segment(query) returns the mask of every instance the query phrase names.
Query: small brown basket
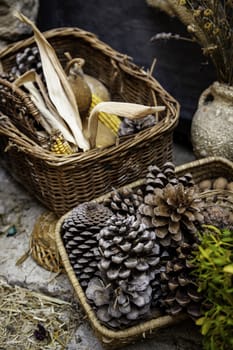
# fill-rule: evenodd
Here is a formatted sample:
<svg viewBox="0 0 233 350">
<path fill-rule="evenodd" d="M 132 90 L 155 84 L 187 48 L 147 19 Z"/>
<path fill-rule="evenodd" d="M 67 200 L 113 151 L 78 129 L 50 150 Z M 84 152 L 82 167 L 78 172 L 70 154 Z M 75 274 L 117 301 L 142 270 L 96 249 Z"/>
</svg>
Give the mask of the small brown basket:
<svg viewBox="0 0 233 350">
<path fill-rule="evenodd" d="M 85 72 L 100 80 L 109 89 L 112 101 L 118 101 L 150 105 L 162 105 L 166 107 L 165 111 L 159 113 L 156 125 L 125 139 L 118 145 L 103 150 L 95 149 L 89 151 L 66 156 L 55 155 L 39 146 L 39 139 L 34 132 L 40 119 L 40 113 L 27 95 L 20 88 L 16 88 L 5 80 L 0 78 L 0 109 L 2 113 L 8 116 L 8 121 L 0 118 L 0 153 L 6 167 L 14 177 L 46 206 L 49 210 L 53 211 L 59 215 L 63 214 L 79 203 L 90 200 L 110 191 L 113 186 L 117 188 L 144 177 L 148 165 L 154 163 L 161 165 L 168 160 L 172 160 L 173 131 L 178 122 L 179 110 L 179 103 L 169 95 L 153 77 L 137 66 L 126 56 L 116 51 L 101 41 L 93 34 L 77 28 L 60 28 L 46 32 L 45 36 L 54 48 L 64 68 L 68 60 L 63 53 L 69 52 L 72 57 L 82 57 L 85 61 Z M 29 38 L 7 47 L 0 52 L 0 59 L 3 70 L 8 73 L 14 65 L 16 54 L 29 46 L 35 45 L 34 38 Z"/>
<path fill-rule="evenodd" d="M 39 216 L 35 223 L 30 239 L 30 253 L 33 259 L 41 266 L 47 270 L 57 273 L 61 272 L 63 268 L 61 259 L 56 245 L 55 238 L 55 230 L 56 224 L 58 220 L 57 216 L 52 212 L 46 211 Z"/>
<path fill-rule="evenodd" d="M 138 340 L 155 335 L 161 327 L 167 327 L 173 324 L 181 321 L 185 319 L 186 315 L 171 316 L 167 315 L 143 322 L 138 325 L 128 328 L 124 330 L 116 331 L 111 330 L 101 324 L 98 320 L 94 311 L 89 304 L 82 288 L 71 265 L 61 237 L 61 227 L 66 217 L 71 213 L 69 211 L 58 220 L 55 231 L 55 237 L 59 253 L 65 270 L 75 291 L 80 303 L 83 308 L 96 335 L 100 340 L 105 348 L 117 349 L 129 343 L 133 343 Z M 221 157 L 209 157 L 204 159 L 198 160 L 176 167 L 176 175 L 181 176 L 188 172 L 192 173 L 195 184 L 205 179 L 214 179 L 220 176 L 226 177 L 229 181 L 233 181 L 233 163 Z M 218 196 L 221 200 L 221 205 L 231 207 L 233 211 L 233 192 L 229 191 L 207 191 L 199 194 L 203 198 L 213 198 L 213 196 Z M 139 187 L 144 181 L 140 180 L 125 187 Z M 96 199 L 95 202 L 101 202 L 110 194 L 107 194 Z M 209 205 L 208 200 L 206 205 Z"/>
</svg>

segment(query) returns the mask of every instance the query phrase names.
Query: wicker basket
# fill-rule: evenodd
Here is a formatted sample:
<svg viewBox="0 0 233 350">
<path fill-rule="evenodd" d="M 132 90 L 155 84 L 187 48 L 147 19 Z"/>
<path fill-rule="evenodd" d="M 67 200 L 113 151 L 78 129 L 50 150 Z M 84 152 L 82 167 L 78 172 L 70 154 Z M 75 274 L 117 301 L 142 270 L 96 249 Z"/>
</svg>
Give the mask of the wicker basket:
<svg viewBox="0 0 233 350">
<path fill-rule="evenodd" d="M 52 212 L 46 211 L 37 218 L 39 219 L 36 220 L 30 240 L 30 253 L 33 259 L 41 266 L 47 270 L 57 273 L 61 272 L 63 268 L 62 262 L 59 253 L 57 249 L 55 238 L 55 227 L 58 219 L 56 215 Z"/>
<path fill-rule="evenodd" d="M 19 88 L 15 89 L 6 80 L 0 79 L 0 109 L 10 120 L 0 119 L 0 153 L 6 167 L 14 177 L 45 205 L 49 210 L 53 211 L 59 215 L 63 214 L 79 203 L 90 200 L 110 191 L 114 187 L 118 187 L 144 177 L 148 165 L 154 163 L 161 165 L 167 160 L 172 160 L 173 131 L 178 122 L 179 110 L 179 103 L 167 93 L 151 75 L 138 67 L 126 56 L 116 51 L 101 41 L 93 34 L 77 28 L 62 28 L 48 31 L 45 35 L 54 48 L 63 66 L 68 62 L 63 52 L 69 52 L 72 57 L 83 57 L 85 61 L 85 73 L 93 76 L 101 81 L 108 87 L 113 101 L 120 101 L 150 105 L 166 105 L 166 110 L 158 114 L 159 120 L 155 126 L 125 139 L 118 145 L 100 151 L 96 149 L 68 156 L 60 156 L 44 150 L 39 144 L 37 137 L 34 132 L 40 117 L 40 113 L 26 94 Z M 7 47 L 0 52 L 0 59 L 4 71 L 9 72 L 14 64 L 16 55 L 26 47 L 35 44 L 32 37 Z"/>
<path fill-rule="evenodd" d="M 176 172 L 181 176 L 188 172 L 192 174 L 194 181 L 197 184 L 203 180 L 210 179 L 215 179 L 220 176 L 224 177 L 229 181 L 233 181 L 233 163 L 229 160 L 222 157 L 216 157 L 208 157 L 193 161 L 176 167 Z"/>
<path fill-rule="evenodd" d="M 141 323 L 123 330 L 112 330 L 101 324 L 97 318 L 94 311 L 88 302 L 85 294 L 79 282 L 71 265 L 60 234 L 62 225 L 65 219 L 70 213 L 70 211 L 59 219 L 56 226 L 55 235 L 57 246 L 64 268 L 73 287 L 80 303 L 85 313 L 96 336 L 101 342 L 104 348 L 109 349 L 118 349 L 128 344 L 132 344 L 139 340 L 152 337 L 157 333 L 160 328 L 164 328 L 179 322 L 187 318 L 187 316 L 183 314 L 176 316 L 165 315 Z M 110 194 L 106 194 L 94 200 L 96 202 L 102 202 Z M 130 185 L 130 187 L 139 186 L 143 181 L 138 181 Z"/>
<path fill-rule="evenodd" d="M 62 262 L 66 272 L 75 291 L 80 303 L 84 310 L 95 333 L 102 343 L 105 348 L 119 348 L 128 343 L 133 343 L 137 340 L 141 339 L 142 341 L 146 336 L 150 337 L 156 334 L 161 327 L 166 327 L 185 319 L 185 315 L 183 315 L 172 317 L 167 315 L 143 322 L 137 325 L 124 330 L 116 331 L 111 330 L 101 324 L 98 320 L 92 308 L 88 303 L 84 292 L 79 282 L 71 265 L 60 234 L 63 221 L 68 216 L 70 212 L 68 212 L 59 219 L 56 226 L 55 238 L 57 244 L 57 248 L 61 257 Z M 194 181 L 197 183 L 205 179 L 214 179 L 220 176 L 226 177 L 229 181 L 233 181 L 233 163 L 221 157 L 209 157 L 204 159 L 198 160 L 176 167 L 176 175 L 181 176 L 188 172 L 192 173 Z M 208 191 L 199 195 L 203 198 L 209 198 L 216 195 L 221 198 L 223 206 L 229 206 L 233 208 L 233 192 L 227 191 Z M 140 180 L 125 187 L 135 187 L 140 186 L 144 180 Z M 101 202 L 109 195 L 107 194 L 96 199 L 95 202 Z"/>
</svg>

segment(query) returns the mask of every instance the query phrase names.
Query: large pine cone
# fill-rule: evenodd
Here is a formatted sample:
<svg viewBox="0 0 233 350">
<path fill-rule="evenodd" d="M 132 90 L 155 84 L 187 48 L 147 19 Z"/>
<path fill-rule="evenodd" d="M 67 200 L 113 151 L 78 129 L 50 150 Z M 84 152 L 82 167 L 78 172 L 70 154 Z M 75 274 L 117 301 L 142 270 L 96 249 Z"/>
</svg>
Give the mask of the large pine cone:
<svg viewBox="0 0 233 350">
<path fill-rule="evenodd" d="M 123 217 L 119 217 L 115 216 L 110 219 L 106 227 L 101 230 L 97 237 L 101 256 L 98 266 L 101 273 L 100 276 L 103 282 L 107 287 L 109 292 L 107 300 L 103 305 L 99 305 L 93 300 L 97 308 L 97 316 L 103 322 L 107 322 L 109 326 L 118 327 L 135 324 L 139 318 L 149 318 L 152 296 L 152 288 L 149 283 L 154 277 L 154 268 L 159 265 L 160 257 L 159 259 L 160 248 L 155 242 L 155 235 L 153 231 L 146 230 L 144 225 L 137 220 L 135 216 Z M 90 299 L 90 285 L 87 290 Z"/>
<path fill-rule="evenodd" d="M 86 202 L 79 205 L 73 209 L 68 217 L 64 220 L 63 227 L 66 227 L 66 223 L 72 221 L 74 225 L 85 225 L 85 227 L 93 227 L 91 226 L 104 227 L 106 223 L 106 222 L 113 214 L 111 210 L 102 204 L 100 204 L 93 202 Z"/>
<path fill-rule="evenodd" d="M 153 194 L 149 194 L 145 196 L 143 204 L 139 207 L 139 211 L 142 216 L 142 222 L 149 228 L 155 228 L 156 236 L 164 247 L 171 245 L 177 246 L 178 242 L 182 241 L 185 233 L 189 233 L 194 234 L 197 230 L 197 225 L 203 222 L 203 217 L 201 213 L 202 205 L 202 201 L 198 198 L 194 187 L 184 187 L 184 185 L 180 183 L 173 185 L 169 183 L 163 188 L 155 188 Z"/>
<path fill-rule="evenodd" d="M 169 183 L 173 185 L 175 185 L 179 183 L 181 183 L 186 187 L 188 187 L 193 186 L 194 182 L 191 174 L 187 173 L 181 177 L 177 177 L 175 173 L 175 167 L 174 163 L 170 162 L 166 162 L 160 169 L 157 165 L 152 165 L 148 167 L 148 172 L 146 176 L 145 186 L 145 194 L 152 193 L 153 193 L 156 188 L 163 188 Z"/>
<path fill-rule="evenodd" d="M 98 235 L 99 249 L 102 256 L 101 260 L 99 264 L 99 268 L 107 280 L 119 284 L 119 280 L 132 279 L 135 273 L 142 273 L 146 272 L 149 273 L 152 267 L 156 266 L 159 262 L 159 254 L 160 248 L 155 242 L 155 236 L 154 232 L 146 229 L 144 224 L 142 224 L 133 216 L 126 218 L 113 217 L 108 221 L 108 225 L 100 231 Z"/>
<path fill-rule="evenodd" d="M 137 275 L 129 281 L 120 280 L 118 287 L 116 288 L 110 283 L 105 283 L 99 278 L 95 278 L 91 279 L 86 290 L 86 295 L 89 301 L 93 303 L 93 308 L 95 309 L 98 319 L 109 327 L 118 328 L 124 328 L 127 326 L 131 326 L 139 322 L 140 319 L 148 319 L 151 315 L 151 308 L 150 310 L 152 295 L 152 289 L 150 285 L 150 279 L 148 275 L 143 273 Z"/>
<path fill-rule="evenodd" d="M 114 214 L 119 215 L 125 216 L 129 215 L 129 216 L 138 214 L 137 213 L 137 211 L 140 205 L 143 201 L 143 197 L 142 192 L 140 189 L 132 189 L 128 187 L 127 189 L 126 187 L 120 190 L 116 190 L 112 192 L 109 198 L 105 199 L 103 203 L 104 205 L 112 210 Z"/>
<path fill-rule="evenodd" d="M 83 203 L 73 209 L 68 217 L 64 221 L 62 227 L 62 236 L 65 248 L 69 257 L 70 262 L 82 287 L 85 289 L 91 277 L 99 274 L 98 263 L 100 259 L 100 255 L 98 249 L 97 235 L 106 224 L 107 220 L 114 214 L 107 208 L 101 204 L 93 203 Z"/>
</svg>

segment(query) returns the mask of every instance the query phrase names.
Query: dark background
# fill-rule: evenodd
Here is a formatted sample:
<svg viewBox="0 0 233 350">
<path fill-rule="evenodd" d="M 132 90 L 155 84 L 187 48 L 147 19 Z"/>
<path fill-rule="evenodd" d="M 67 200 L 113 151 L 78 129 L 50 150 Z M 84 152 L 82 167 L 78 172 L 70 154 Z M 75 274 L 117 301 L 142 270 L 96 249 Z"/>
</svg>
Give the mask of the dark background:
<svg viewBox="0 0 233 350">
<path fill-rule="evenodd" d="M 189 37 L 185 27 L 177 18 L 172 18 L 165 13 L 148 6 L 145 0 L 78 0 L 40 0 L 40 6 L 37 24 L 41 31 L 61 27 L 78 27 L 94 33 L 101 40 L 108 44 L 113 48 L 132 57 L 134 62 L 146 70 L 150 68 L 155 57 L 156 64 L 153 75 L 170 94 L 177 99 L 181 106 L 181 111 L 179 124 L 175 131 L 175 141 L 191 147 L 190 136 L 191 119 L 196 108 L 198 99 L 201 93 L 215 78 L 213 67 L 202 54 L 201 49 L 198 44 L 179 40 L 165 40 L 150 41 L 156 33 L 167 32 Z"/>
</svg>

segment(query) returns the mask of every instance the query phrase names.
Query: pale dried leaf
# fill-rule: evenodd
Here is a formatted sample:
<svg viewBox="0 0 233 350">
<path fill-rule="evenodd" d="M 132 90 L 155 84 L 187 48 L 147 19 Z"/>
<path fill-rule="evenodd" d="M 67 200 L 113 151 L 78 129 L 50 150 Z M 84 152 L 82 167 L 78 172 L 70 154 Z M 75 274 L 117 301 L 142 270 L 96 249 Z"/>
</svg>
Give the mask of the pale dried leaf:
<svg viewBox="0 0 233 350">
<path fill-rule="evenodd" d="M 69 142 L 73 144 L 77 144 L 76 143 L 73 136 L 68 129 L 61 118 L 59 120 L 59 116 L 55 115 L 49 111 L 49 110 L 46 106 L 42 97 L 39 91 L 32 82 L 28 82 L 23 85 L 28 89 L 28 90 L 30 94 L 30 97 L 33 102 L 44 117 L 40 119 L 41 124 L 50 135 L 53 129 L 54 130 L 60 130 L 65 139 Z"/>
<path fill-rule="evenodd" d="M 165 110 L 165 106 L 147 106 L 139 104 L 122 102 L 111 102 L 101 102 L 96 105 L 91 112 L 89 118 L 88 129 L 88 133 L 91 146 L 94 147 L 96 142 L 96 137 L 98 122 L 98 114 L 101 112 L 109 113 L 110 114 L 114 114 L 121 117 L 126 117 L 130 119 L 139 119 L 147 115 L 155 113 L 161 111 Z"/>
<path fill-rule="evenodd" d="M 90 147 L 89 143 L 84 136 L 82 130 L 82 124 L 74 94 L 70 86 L 65 73 L 61 65 L 53 48 L 46 39 L 33 22 L 28 19 L 27 17 L 20 13 L 16 13 L 15 15 L 18 19 L 32 27 L 34 33 L 35 41 L 38 47 L 40 54 L 44 76 L 46 81 L 49 96 L 60 116 L 64 119 L 74 136 L 76 142 L 79 147 L 85 151 L 91 148 Z"/>
</svg>

